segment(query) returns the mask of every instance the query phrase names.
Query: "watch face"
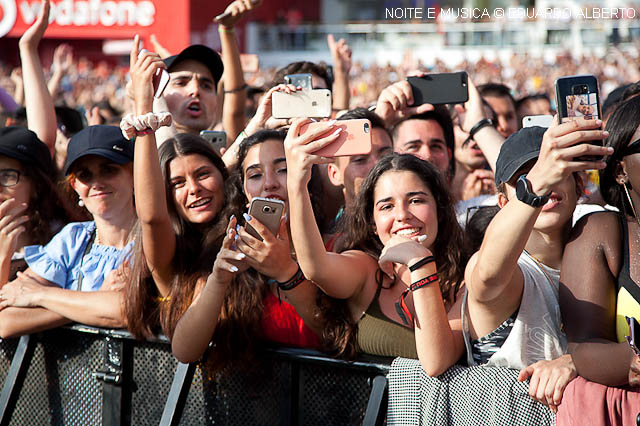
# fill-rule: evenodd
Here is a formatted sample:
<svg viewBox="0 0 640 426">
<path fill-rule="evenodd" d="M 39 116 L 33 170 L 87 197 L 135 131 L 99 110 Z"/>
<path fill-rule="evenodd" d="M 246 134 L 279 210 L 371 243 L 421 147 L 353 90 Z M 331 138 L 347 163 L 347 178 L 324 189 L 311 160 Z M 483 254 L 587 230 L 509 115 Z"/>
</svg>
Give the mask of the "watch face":
<svg viewBox="0 0 640 426">
<path fill-rule="evenodd" d="M 527 197 L 528 193 L 527 182 L 524 174 L 517 180 L 516 187 L 516 194 L 517 198 L 521 201 L 526 202 Z"/>
</svg>

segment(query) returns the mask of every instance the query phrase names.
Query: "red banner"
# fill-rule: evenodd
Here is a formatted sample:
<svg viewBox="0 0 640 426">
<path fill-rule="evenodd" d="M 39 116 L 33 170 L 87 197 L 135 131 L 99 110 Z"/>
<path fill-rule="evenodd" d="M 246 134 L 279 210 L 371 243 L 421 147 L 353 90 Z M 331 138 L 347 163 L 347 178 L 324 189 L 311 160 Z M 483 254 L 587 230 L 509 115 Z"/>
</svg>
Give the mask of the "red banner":
<svg viewBox="0 0 640 426">
<path fill-rule="evenodd" d="M 189 0 L 51 0 L 50 22 L 45 37 L 64 39 L 100 39 L 104 40 L 131 39 L 138 33 L 146 41 L 151 34 L 156 34 L 159 42 L 172 52 L 178 52 L 190 44 Z M 35 20 L 41 5 L 41 1 L 25 0 L 0 0 L 0 37 L 20 37 Z"/>
</svg>

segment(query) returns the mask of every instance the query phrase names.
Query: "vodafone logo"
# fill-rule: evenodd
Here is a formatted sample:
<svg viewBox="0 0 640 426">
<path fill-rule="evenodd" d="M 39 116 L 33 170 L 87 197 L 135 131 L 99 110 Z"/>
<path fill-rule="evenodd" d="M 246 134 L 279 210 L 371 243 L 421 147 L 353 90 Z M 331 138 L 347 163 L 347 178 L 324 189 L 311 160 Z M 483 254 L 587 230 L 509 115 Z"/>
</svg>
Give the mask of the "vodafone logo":
<svg viewBox="0 0 640 426">
<path fill-rule="evenodd" d="M 4 36 L 12 29 L 15 24 L 17 16 L 17 8 L 15 0 L 0 0 L 0 37 Z"/>
<path fill-rule="evenodd" d="M 79 26 L 95 26 L 116 27 L 137 26 L 146 27 L 154 24 L 156 9 L 154 3 L 149 0 L 143 1 L 121 0 L 60 0 L 51 2 L 50 23 L 55 25 L 72 27 Z M 22 21 L 29 26 L 34 23 L 42 5 L 42 1 L 24 0 L 0 0 L 0 38 L 10 32 L 17 22 L 18 12 Z"/>
</svg>

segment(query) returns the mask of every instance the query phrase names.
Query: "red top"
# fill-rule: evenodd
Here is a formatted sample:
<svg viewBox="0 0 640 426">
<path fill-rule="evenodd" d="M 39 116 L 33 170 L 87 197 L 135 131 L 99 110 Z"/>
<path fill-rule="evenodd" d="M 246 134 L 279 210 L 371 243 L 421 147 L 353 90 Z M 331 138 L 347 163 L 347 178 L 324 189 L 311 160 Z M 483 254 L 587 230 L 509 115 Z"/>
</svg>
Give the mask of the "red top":
<svg viewBox="0 0 640 426">
<path fill-rule="evenodd" d="M 284 301 L 280 302 L 270 290 L 264 300 L 264 308 L 262 320 L 262 335 L 267 340 L 289 346 L 293 346 L 305 348 L 317 348 L 319 345 L 319 337 L 305 324 L 292 305 Z"/>
</svg>

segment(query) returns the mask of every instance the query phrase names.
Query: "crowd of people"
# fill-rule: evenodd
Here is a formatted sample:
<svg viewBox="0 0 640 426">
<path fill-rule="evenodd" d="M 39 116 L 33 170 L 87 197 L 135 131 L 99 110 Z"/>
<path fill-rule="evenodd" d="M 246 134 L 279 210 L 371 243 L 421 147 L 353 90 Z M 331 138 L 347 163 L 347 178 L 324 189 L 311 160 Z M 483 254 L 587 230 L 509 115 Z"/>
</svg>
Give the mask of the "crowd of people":
<svg viewBox="0 0 640 426">
<path fill-rule="evenodd" d="M 19 41 L 21 68 L 10 73 L 11 85 L 0 94 L 7 122 L 0 132 L 0 337 L 9 338 L 76 322 L 102 327 L 126 328 L 139 339 L 163 333 L 171 340 L 173 355 L 182 362 L 202 362 L 212 372 L 231 362 L 250 362 L 260 341 L 320 350 L 332 356 L 352 359 L 357 353 L 418 359 L 427 375 L 438 376 L 455 364 L 519 369 L 521 381 L 529 380 L 529 395 L 558 414 L 558 424 L 628 421 L 637 414 L 640 361 L 624 338 L 630 333 L 623 316 L 639 317 L 640 189 L 640 101 L 636 59 L 617 51 L 605 59 L 558 57 L 554 65 L 525 56 L 514 56 L 507 65 L 484 61 L 459 65 L 469 73 L 467 103 L 454 105 L 416 104 L 406 75 L 425 76 L 425 70 L 373 66 L 366 70 L 351 61 L 351 51 L 344 40 L 328 40 L 334 64 L 296 62 L 262 75 L 244 75 L 233 26 L 260 3 L 236 0 L 219 24 L 222 54 L 197 44 L 173 55 L 157 43 L 146 51 L 135 37 L 129 67 L 112 70 L 74 61 L 67 45 L 57 48 L 48 82 L 36 49 L 48 26 L 49 2 L 45 0 L 37 20 Z M 522 115 L 552 114 L 554 106 L 549 93 L 554 76 L 595 72 L 606 97 L 600 119 L 586 116 L 544 127 L 521 127 Z M 311 73 L 313 89 L 331 89 L 333 113 L 327 120 L 307 117 L 275 118 L 273 111 L 274 93 L 294 94 L 304 89 L 286 81 L 285 75 Z M 366 119 L 370 125 L 371 152 L 334 158 L 317 154 L 339 138 L 346 120 Z M 250 215 L 249 204 L 266 200 L 283 210 L 275 227 Z M 224 130 L 228 139 L 220 154 L 199 133 L 204 130 Z M 165 69 L 171 77 L 163 94 L 155 97 L 154 74 Z M 442 62 L 429 72 L 449 71 Z"/>
</svg>

